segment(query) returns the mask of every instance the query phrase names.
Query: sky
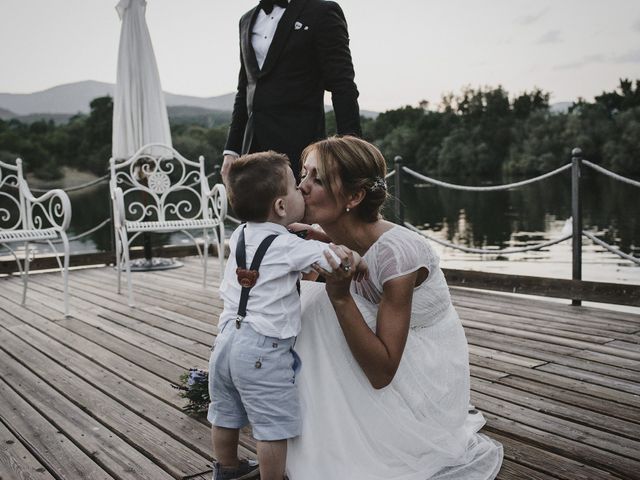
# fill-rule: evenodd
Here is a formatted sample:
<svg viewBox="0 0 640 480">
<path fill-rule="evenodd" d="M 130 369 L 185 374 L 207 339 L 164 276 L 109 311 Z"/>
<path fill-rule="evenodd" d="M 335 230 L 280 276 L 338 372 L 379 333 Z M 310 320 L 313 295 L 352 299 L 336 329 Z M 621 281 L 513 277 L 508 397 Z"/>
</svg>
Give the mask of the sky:
<svg viewBox="0 0 640 480">
<path fill-rule="evenodd" d="M 595 95 L 616 89 L 620 78 L 640 79 L 640 0 L 338 0 L 348 21 L 361 109 L 383 111 L 426 101 L 436 107 L 444 93 L 458 93 L 465 87 L 502 86 L 513 96 L 538 87 L 551 94 L 551 103 L 576 100 L 579 96 L 591 101 Z M 115 9 L 118 0 L 0 0 L 0 93 L 29 93 L 76 81 L 93 80 L 115 83 L 120 21 Z M 238 18 L 258 0 L 148 0 L 146 16 L 164 90 L 171 93 L 206 97 L 220 95 L 235 91 L 239 66 Z"/>
</svg>

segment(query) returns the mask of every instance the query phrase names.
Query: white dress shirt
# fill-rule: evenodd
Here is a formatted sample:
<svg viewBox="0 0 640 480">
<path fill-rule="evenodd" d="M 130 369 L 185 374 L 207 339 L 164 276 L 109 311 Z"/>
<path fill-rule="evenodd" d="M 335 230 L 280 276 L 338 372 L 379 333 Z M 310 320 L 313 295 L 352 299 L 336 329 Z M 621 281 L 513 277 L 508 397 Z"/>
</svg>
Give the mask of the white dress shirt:
<svg viewBox="0 0 640 480">
<path fill-rule="evenodd" d="M 259 268 L 259 274 L 256 284 L 250 291 L 244 322 L 251 324 L 252 328 L 262 335 L 280 338 L 287 338 L 299 335 L 301 325 L 301 306 L 296 284 L 302 272 L 309 272 L 313 263 L 318 262 L 323 269 L 332 270 L 324 255 L 324 251 L 329 251 L 337 262 L 341 261 L 326 243 L 313 240 L 304 240 L 288 232 L 284 226 L 269 222 L 248 222 L 245 230 L 246 268 L 249 268 L 255 252 L 264 238 L 272 234 L 279 234 L 269 247 Z M 225 306 L 217 324 L 220 331 L 227 322 L 236 320 L 242 287 L 237 280 L 236 248 L 242 225 L 233 232 L 229 241 L 230 252 L 219 292 Z M 234 324 L 226 328 L 235 328 Z"/>
<path fill-rule="evenodd" d="M 258 65 L 261 70 L 262 68 L 270 46 L 276 31 L 278 24 L 286 9 L 278 6 L 274 6 L 271 14 L 266 14 L 264 10 L 260 9 L 252 28 L 251 37 L 252 45 L 255 52 Z"/>
<path fill-rule="evenodd" d="M 283 15 L 286 9 L 276 5 L 274 5 L 272 12 L 268 14 L 260 8 L 252 28 L 251 35 L 251 42 L 256 55 L 256 59 L 259 67 L 261 70 L 265 60 L 279 22 Z M 239 156 L 238 152 L 230 150 L 224 150 L 222 155 L 232 155 Z"/>
</svg>

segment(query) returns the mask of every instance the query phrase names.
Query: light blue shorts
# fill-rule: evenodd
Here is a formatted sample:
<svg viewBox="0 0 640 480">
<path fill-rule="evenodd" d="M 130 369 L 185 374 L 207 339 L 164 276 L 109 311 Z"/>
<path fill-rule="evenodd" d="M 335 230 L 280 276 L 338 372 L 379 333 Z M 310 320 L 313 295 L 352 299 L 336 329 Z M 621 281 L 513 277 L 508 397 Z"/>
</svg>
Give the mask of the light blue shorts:
<svg viewBox="0 0 640 480">
<path fill-rule="evenodd" d="M 208 419 L 212 425 L 227 428 L 241 428 L 250 423 L 252 427 L 255 440 L 270 441 L 287 439 L 299 436 L 301 429 L 301 419 L 298 393 L 294 378 L 300 366 L 299 358 L 293 349 L 295 337 L 280 339 L 259 334 L 245 321 L 238 330 L 234 321 L 229 321 L 217 336 L 209 363 L 209 392 L 211 400 L 208 413 Z"/>
</svg>

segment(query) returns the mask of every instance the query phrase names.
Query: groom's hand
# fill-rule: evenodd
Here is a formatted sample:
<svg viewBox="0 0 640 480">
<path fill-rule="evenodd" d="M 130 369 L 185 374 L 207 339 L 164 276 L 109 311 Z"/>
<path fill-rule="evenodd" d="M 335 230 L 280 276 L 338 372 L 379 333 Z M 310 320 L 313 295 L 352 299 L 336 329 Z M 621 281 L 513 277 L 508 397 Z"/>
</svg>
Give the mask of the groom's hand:
<svg viewBox="0 0 640 480">
<path fill-rule="evenodd" d="M 230 154 L 226 154 L 223 158 L 223 163 L 221 169 L 221 174 L 223 183 L 226 185 L 228 180 L 228 171 L 231 164 L 236 161 L 239 157 L 240 156 Z"/>
</svg>

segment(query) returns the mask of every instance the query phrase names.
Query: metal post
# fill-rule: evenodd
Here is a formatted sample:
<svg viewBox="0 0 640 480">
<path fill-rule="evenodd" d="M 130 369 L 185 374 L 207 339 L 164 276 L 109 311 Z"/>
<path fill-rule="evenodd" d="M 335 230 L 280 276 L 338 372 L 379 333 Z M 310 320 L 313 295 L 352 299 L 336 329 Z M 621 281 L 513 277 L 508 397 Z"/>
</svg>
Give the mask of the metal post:
<svg viewBox="0 0 640 480">
<path fill-rule="evenodd" d="M 394 159 L 395 167 L 395 214 L 397 222 L 402 225 L 404 224 L 404 209 L 401 200 L 401 184 L 402 176 L 401 178 L 402 168 L 402 157 L 397 155 Z"/>
<path fill-rule="evenodd" d="M 582 265 L 581 261 L 582 245 L 582 216 L 581 207 L 580 186 L 582 155 L 582 151 L 579 147 L 572 150 L 572 280 L 582 280 Z M 572 299 L 572 305 L 577 306 L 581 306 L 581 299 Z"/>
</svg>

